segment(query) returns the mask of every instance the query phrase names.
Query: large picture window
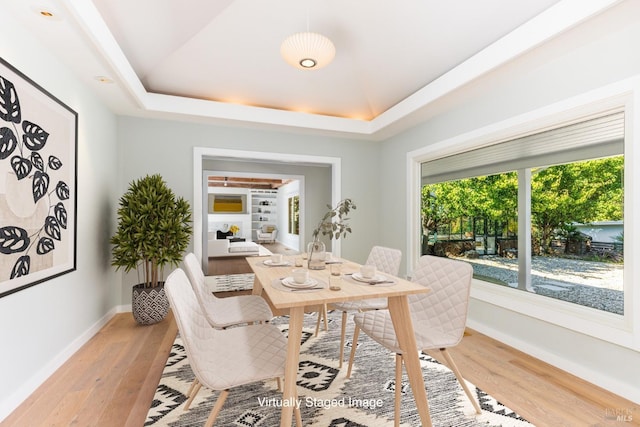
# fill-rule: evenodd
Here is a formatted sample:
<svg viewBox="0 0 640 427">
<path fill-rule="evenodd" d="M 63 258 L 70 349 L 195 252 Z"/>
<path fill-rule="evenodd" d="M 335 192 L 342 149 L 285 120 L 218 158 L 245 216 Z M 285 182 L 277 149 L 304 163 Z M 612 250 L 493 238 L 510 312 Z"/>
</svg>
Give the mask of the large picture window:
<svg viewBox="0 0 640 427">
<path fill-rule="evenodd" d="M 472 264 L 476 278 L 501 286 L 507 286 L 619 315 L 624 314 L 623 268 L 624 264 L 624 112 L 611 112 L 598 117 L 463 153 L 422 163 L 421 219 L 422 223 L 422 253 L 463 259 Z"/>
</svg>

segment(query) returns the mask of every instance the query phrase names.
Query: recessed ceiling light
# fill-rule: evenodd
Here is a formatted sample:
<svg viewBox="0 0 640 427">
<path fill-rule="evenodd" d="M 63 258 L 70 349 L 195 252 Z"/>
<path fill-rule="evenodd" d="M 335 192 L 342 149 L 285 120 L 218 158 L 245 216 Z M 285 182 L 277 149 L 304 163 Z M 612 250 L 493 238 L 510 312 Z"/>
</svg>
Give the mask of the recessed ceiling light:
<svg viewBox="0 0 640 427">
<path fill-rule="evenodd" d="M 98 82 L 106 84 L 110 84 L 114 83 L 113 79 L 109 78 L 111 77 L 103 76 L 96 76 L 95 78 Z"/>
<path fill-rule="evenodd" d="M 41 17 L 47 20 L 58 21 L 62 20 L 62 15 L 58 13 L 54 10 L 50 8 L 43 5 L 35 6 L 31 9 Z"/>
</svg>

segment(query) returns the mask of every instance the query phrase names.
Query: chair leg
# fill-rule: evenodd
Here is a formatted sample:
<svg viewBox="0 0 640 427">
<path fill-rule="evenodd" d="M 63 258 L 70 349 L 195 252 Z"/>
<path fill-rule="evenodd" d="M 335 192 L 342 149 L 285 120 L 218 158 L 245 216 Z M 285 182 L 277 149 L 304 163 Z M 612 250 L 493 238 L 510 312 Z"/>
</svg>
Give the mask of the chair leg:
<svg viewBox="0 0 640 427">
<path fill-rule="evenodd" d="M 324 326 L 324 330 L 327 331 L 328 331 L 328 306 L 325 302 L 325 304 L 323 304 L 323 308 Z"/>
<path fill-rule="evenodd" d="M 193 391 L 198 384 L 199 382 L 197 378 L 195 378 L 192 383 L 186 395 L 188 396 L 186 397 L 190 397 Z"/>
<path fill-rule="evenodd" d="M 315 336 L 317 337 L 319 332 L 320 327 L 321 319 L 323 312 L 322 310 L 319 310 L 317 314 L 317 319 L 315 332 Z"/>
<path fill-rule="evenodd" d="M 187 411 L 195 397 L 198 393 L 201 387 L 201 383 L 196 379 L 192 385 L 190 391 L 188 395 L 189 396 L 187 401 L 185 402 L 184 411 Z"/>
<path fill-rule="evenodd" d="M 229 391 L 227 390 L 222 390 L 205 424 L 205 427 L 212 427 L 228 395 Z"/>
<path fill-rule="evenodd" d="M 402 373 L 403 359 L 401 354 L 396 354 L 395 379 L 395 388 L 394 411 L 394 427 L 399 427 L 400 425 L 401 394 L 402 386 Z"/>
<path fill-rule="evenodd" d="M 296 424 L 297 427 L 303 427 L 302 419 L 301 414 L 300 407 L 296 405 L 295 407 L 294 405 L 294 413 Z M 295 396 L 296 402 L 298 398 L 297 392 Z"/>
<path fill-rule="evenodd" d="M 352 341 L 352 346 L 351 350 L 346 378 L 350 378 L 353 364 L 355 356 L 355 352 L 357 347 L 357 343 L 359 335 L 360 329 L 357 325 L 355 325 L 353 338 Z"/>
<path fill-rule="evenodd" d="M 457 367 L 452 357 L 445 347 L 440 349 L 440 350 L 446 360 L 448 366 L 454 373 L 458 381 L 462 387 L 465 393 L 471 402 L 474 407 L 477 414 L 481 414 L 481 409 L 477 400 L 473 395 L 469 389 L 465 381 Z"/>
<path fill-rule="evenodd" d="M 344 351 L 345 341 L 346 330 L 347 316 L 347 311 L 342 311 L 341 337 L 339 353 L 339 368 L 341 368 L 343 364 Z"/>
<path fill-rule="evenodd" d="M 325 331 L 328 331 L 328 313 L 327 304 L 323 304 L 321 310 L 319 311 L 316 326 L 315 336 L 317 337 L 319 332 L 321 319 L 321 315 L 324 319 Z"/>
</svg>

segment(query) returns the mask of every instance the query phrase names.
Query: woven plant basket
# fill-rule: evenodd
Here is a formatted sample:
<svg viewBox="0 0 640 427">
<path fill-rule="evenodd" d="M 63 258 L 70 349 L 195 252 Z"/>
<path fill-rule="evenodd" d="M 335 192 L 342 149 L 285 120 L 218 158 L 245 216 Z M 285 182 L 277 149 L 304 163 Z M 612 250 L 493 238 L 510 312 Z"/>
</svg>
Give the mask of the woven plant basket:
<svg viewBox="0 0 640 427">
<path fill-rule="evenodd" d="M 169 303 L 164 290 L 164 283 L 160 283 L 156 288 L 145 288 L 143 284 L 134 285 L 132 291 L 132 311 L 134 319 L 141 325 L 149 325 L 157 323 L 161 321 L 167 316 L 169 309 Z"/>
</svg>

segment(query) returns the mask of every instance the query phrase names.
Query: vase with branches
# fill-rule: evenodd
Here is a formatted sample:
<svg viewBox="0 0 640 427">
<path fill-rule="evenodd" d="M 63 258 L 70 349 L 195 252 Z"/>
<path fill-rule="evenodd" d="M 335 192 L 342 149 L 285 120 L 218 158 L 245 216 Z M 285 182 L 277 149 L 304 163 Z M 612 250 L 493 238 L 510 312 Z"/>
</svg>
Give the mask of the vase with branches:
<svg viewBox="0 0 640 427">
<path fill-rule="evenodd" d="M 325 269 L 326 246 L 320 239 L 320 235 L 328 236 L 330 240 L 336 240 L 341 237 L 346 238 L 347 234 L 352 232 L 349 222 L 348 214 L 357 207 L 351 199 L 342 199 L 335 207 L 327 205 L 328 210 L 318 224 L 312 234 L 314 240 L 308 244 L 308 269 Z"/>
</svg>

